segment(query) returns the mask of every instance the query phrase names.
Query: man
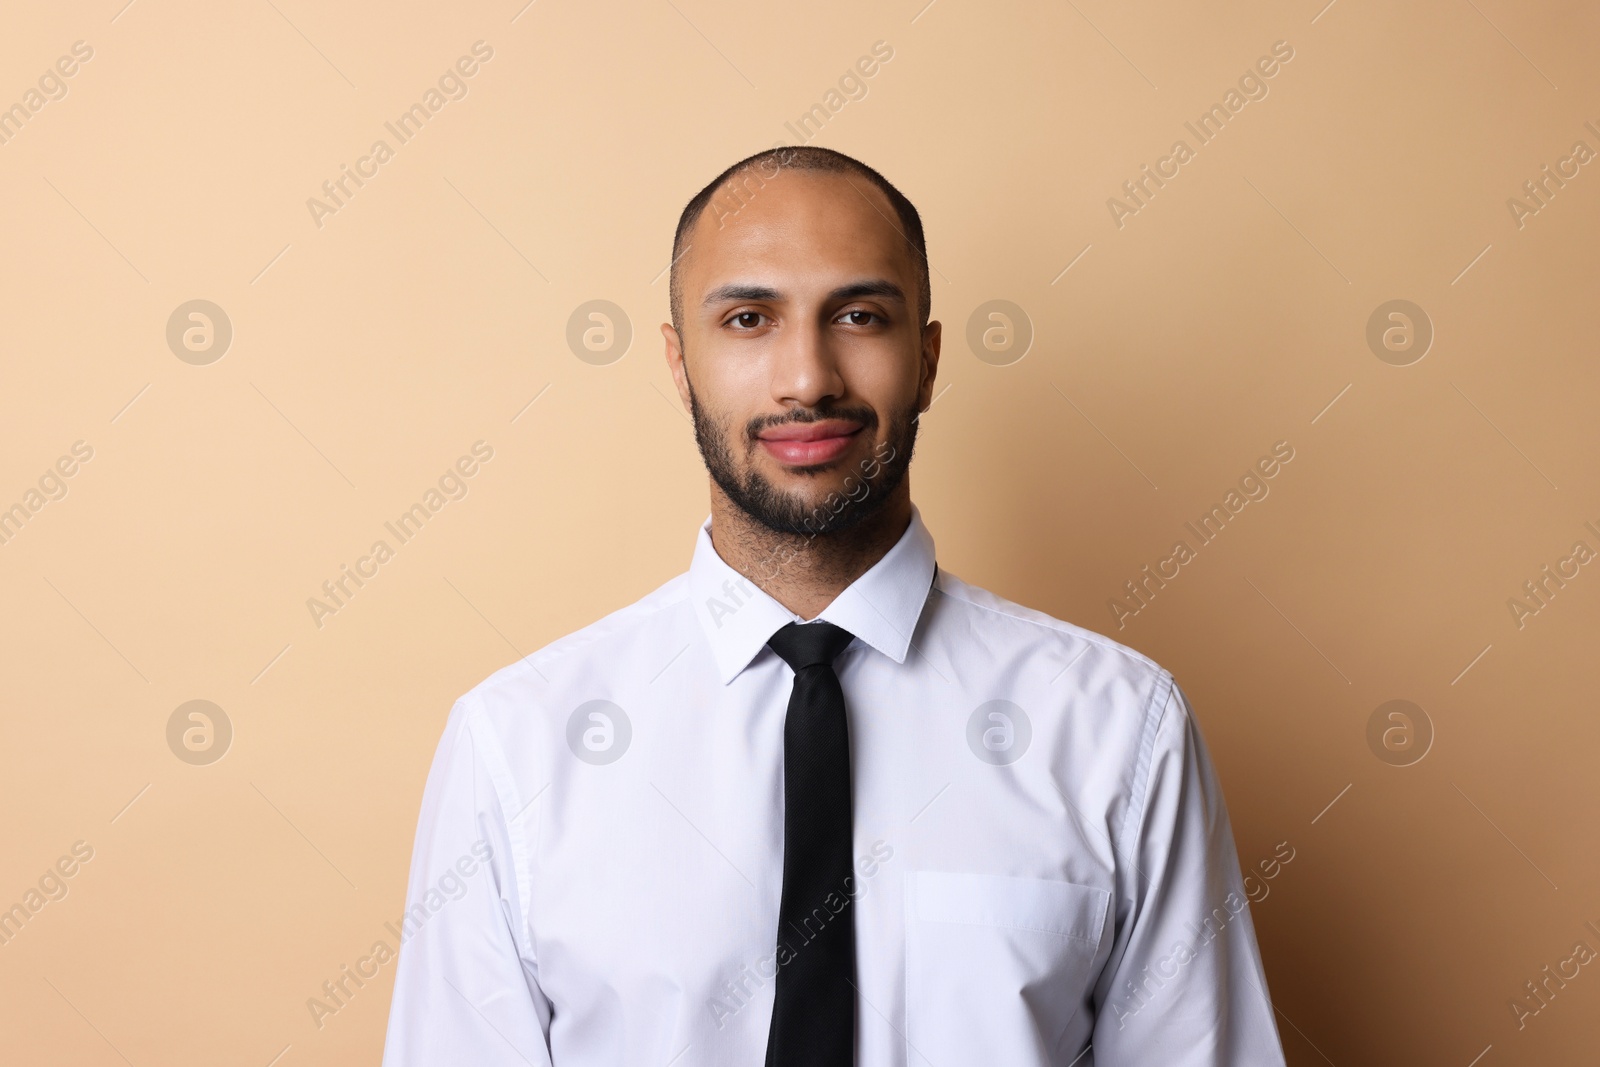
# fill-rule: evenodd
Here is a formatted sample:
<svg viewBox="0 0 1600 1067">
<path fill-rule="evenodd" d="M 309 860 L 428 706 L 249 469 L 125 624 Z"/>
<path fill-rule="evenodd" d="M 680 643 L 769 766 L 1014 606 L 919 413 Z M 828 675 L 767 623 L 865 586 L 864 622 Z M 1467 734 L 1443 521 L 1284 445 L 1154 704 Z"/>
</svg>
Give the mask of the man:
<svg viewBox="0 0 1600 1067">
<path fill-rule="evenodd" d="M 767 151 L 733 166 L 688 203 L 676 233 L 666 357 L 710 475 L 711 516 L 700 530 L 690 569 L 645 598 L 491 676 L 453 708 L 424 794 L 385 1058 L 389 1067 L 445 1065 L 876 1067 L 1272 1066 L 1283 1063 L 1222 795 L 1187 702 L 1168 671 L 1120 644 L 970 586 L 940 567 L 906 480 L 920 413 L 930 407 L 940 352 L 920 216 L 878 172 L 836 152 L 811 147 Z"/>
</svg>

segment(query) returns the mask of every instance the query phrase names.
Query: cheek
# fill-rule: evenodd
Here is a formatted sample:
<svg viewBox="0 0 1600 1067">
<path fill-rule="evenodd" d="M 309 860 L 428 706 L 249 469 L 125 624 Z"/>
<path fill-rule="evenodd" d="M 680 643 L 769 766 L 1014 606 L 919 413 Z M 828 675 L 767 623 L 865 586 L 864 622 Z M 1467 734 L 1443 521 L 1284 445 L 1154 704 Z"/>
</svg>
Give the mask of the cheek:
<svg viewBox="0 0 1600 1067">
<path fill-rule="evenodd" d="M 893 351 L 886 351 L 882 345 L 852 353 L 848 362 L 843 365 L 849 402 L 864 403 L 876 410 L 880 417 L 880 432 L 886 429 L 891 415 L 917 404 L 920 385 L 920 365 L 914 352 L 902 351 L 898 345 Z"/>
<path fill-rule="evenodd" d="M 701 348 L 686 358 L 686 370 L 694 401 L 704 417 L 717 427 L 727 429 L 742 426 L 752 415 L 772 409 L 768 377 L 759 365 L 759 361 L 737 358 L 731 353 L 708 351 Z"/>
<path fill-rule="evenodd" d="M 728 342 L 713 336 L 691 342 L 685 362 L 688 376 L 695 393 L 703 405 L 725 412 L 748 412 L 753 414 L 771 407 L 772 369 L 760 345 Z"/>
</svg>

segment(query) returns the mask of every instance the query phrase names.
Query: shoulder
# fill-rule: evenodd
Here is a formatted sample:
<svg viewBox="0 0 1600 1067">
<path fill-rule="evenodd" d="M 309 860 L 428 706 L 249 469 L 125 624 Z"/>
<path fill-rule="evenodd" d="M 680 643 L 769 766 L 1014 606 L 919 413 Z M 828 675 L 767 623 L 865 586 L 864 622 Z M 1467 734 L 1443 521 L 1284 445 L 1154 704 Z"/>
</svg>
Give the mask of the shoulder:
<svg viewBox="0 0 1600 1067">
<path fill-rule="evenodd" d="M 953 642 L 983 650 L 984 664 L 975 670 L 992 675 L 990 682 L 996 689 L 1016 693 L 1016 702 L 1050 711 L 1076 739 L 1076 747 L 1090 746 L 1098 753 L 1101 770 L 1117 779 L 1121 789 L 1133 790 L 1151 761 L 1161 723 L 1170 717 L 1178 687 L 1171 673 L 1150 657 L 1099 633 L 1023 606 L 940 569 L 934 589 L 939 599 L 934 609 L 944 615 L 943 631 Z"/>
<path fill-rule="evenodd" d="M 695 621 L 688 600 L 688 575 L 681 573 L 644 597 L 546 645 L 494 672 L 463 695 L 458 702 L 503 725 L 506 718 L 525 716 L 574 684 L 582 685 L 628 661 L 631 656 L 683 632 L 683 624 Z"/>
<path fill-rule="evenodd" d="M 940 608 L 964 616 L 967 624 L 1010 649 L 1068 658 L 1078 662 L 1083 675 L 1114 675 L 1151 693 L 1172 686 L 1172 675 L 1153 659 L 1104 635 L 1009 600 L 983 588 L 967 582 L 940 567 L 933 590 L 942 600 Z"/>
<path fill-rule="evenodd" d="M 1072 768 L 1058 776 L 1061 782 L 1075 784 L 1080 805 L 1096 795 L 1104 799 L 1114 823 L 1120 824 L 1117 838 L 1125 842 L 1146 805 L 1154 768 L 1181 765 L 1199 740 L 1191 709 L 1173 674 L 1152 658 L 1109 637 L 1021 605 L 950 575 L 941 568 L 936 583 L 940 610 L 954 612 L 953 640 L 976 643 L 1001 664 L 998 670 L 1018 680 L 1018 692 L 1037 696 L 1034 707 L 1059 709 L 1054 720 L 1059 751 L 1057 766 Z M 1087 764 L 1073 754 L 1092 751 L 1095 757 Z"/>
</svg>

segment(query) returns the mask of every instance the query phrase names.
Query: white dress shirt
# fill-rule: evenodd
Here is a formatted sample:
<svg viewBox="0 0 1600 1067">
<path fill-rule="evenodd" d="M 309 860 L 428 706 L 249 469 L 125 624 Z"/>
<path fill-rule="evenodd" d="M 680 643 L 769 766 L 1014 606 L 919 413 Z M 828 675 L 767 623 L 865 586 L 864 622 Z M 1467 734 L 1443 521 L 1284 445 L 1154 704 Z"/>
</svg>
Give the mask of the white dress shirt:
<svg viewBox="0 0 1600 1067">
<path fill-rule="evenodd" d="M 900 541 L 819 615 L 855 635 L 836 663 L 849 715 L 857 880 L 842 911 L 856 923 L 859 1067 L 1265 1067 L 1284 1064 L 1223 798 L 1187 701 L 1167 670 L 1112 640 L 1007 601 L 936 568 L 933 540 L 917 512 Z M 756 1067 L 763 1062 L 772 1007 L 783 851 L 783 726 L 794 673 L 765 643 L 796 616 L 744 579 L 713 549 L 706 520 L 689 570 L 633 604 L 491 675 L 452 708 L 423 796 L 384 1059 L 386 1067 L 472 1064 L 481 1067 Z"/>
</svg>

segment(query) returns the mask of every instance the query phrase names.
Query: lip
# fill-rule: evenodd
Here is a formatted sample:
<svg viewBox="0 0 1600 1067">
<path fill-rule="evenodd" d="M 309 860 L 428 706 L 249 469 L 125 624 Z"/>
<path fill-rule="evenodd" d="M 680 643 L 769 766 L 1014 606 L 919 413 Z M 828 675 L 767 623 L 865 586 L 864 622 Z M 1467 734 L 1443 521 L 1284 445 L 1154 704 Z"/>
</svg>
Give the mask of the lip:
<svg viewBox="0 0 1600 1067">
<path fill-rule="evenodd" d="M 757 436 L 767 452 L 784 465 L 793 467 L 810 466 L 831 462 L 844 453 L 863 428 L 860 423 L 838 419 L 804 423 L 788 423 L 772 427 Z"/>
</svg>

